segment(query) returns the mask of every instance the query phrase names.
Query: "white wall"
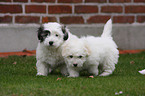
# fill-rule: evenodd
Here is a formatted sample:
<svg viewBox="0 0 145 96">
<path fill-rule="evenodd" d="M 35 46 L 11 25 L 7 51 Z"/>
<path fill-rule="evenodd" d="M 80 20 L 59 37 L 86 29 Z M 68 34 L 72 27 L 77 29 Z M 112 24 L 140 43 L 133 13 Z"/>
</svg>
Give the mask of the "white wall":
<svg viewBox="0 0 145 96">
<path fill-rule="evenodd" d="M 27 24 L 29 25 L 9 25 L 5 24 L 7 25 L 0 25 L 0 52 L 10 52 L 21 51 L 26 48 L 26 49 L 31 50 L 35 50 L 37 46 L 38 39 L 37 38 L 37 30 L 39 26 L 40 25 Z M 137 24 L 123 24 L 125 25 L 120 24 L 113 25 L 113 36 L 120 50 L 121 49 L 145 49 L 145 25 Z M 98 36 L 102 33 L 104 25 L 97 25 L 93 24 L 95 25 L 69 25 L 68 27 L 72 33 L 78 35 L 78 36 L 89 35 Z"/>
</svg>

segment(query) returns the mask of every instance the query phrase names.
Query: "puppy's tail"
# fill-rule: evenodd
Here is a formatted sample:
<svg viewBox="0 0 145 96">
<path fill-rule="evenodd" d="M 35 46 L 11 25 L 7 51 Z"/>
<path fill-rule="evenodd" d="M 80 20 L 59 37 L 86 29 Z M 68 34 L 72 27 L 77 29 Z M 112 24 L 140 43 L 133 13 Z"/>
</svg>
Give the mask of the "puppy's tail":
<svg viewBox="0 0 145 96">
<path fill-rule="evenodd" d="M 105 25 L 104 28 L 103 32 L 101 36 L 102 37 L 111 37 L 112 39 L 112 20 L 110 18 Z"/>
</svg>

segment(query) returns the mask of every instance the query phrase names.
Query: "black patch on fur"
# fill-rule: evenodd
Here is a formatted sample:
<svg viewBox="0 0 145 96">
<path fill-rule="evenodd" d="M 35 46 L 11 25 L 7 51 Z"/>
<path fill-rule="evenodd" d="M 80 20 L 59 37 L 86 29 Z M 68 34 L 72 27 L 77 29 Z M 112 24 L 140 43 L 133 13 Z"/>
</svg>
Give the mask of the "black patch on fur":
<svg viewBox="0 0 145 96">
<path fill-rule="evenodd" d="M 66 40 L 68 39 L 68 33 L 66 31 L 66 26 L 62 26 L 62 31 L 64 35 L 63 39 Z"/>
<path fill-rule="evenodd" d="M 39 38 L 40 42 L 43 42 L 48 35 L 50 35 L 50 31 L 48 30 L 44 30 L 43 26 L 40 26 L 38 29 L 38 40 Z"/>
<path fill-rule="evenodd" d="M 41 35 L 43 32 L 43 28 L 44 30 L 43 26 L 40 26 L 38 29 L 38 35 L 37 33 L 38 39 L 41 41 L 39 42 L 43 42 L 43 37 Z"/>
</svg>

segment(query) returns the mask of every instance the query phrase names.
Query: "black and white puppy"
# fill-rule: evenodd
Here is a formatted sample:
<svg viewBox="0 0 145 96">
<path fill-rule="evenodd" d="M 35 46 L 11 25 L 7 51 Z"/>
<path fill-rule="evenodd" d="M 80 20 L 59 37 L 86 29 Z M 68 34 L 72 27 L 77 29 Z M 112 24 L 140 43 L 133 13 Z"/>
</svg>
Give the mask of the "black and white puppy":
<svg viewBox="0 0 145 96">
<path fill-rule="evenodd" d="M 51 23 L 46 23 L 40 26 L 40 28 L 38 30 L 38 38 L 40 42 L 38 44 L 36 51 L 36 57 L 37 61 L 36 65 L 37 69 L 37 75 L 40 75 L 47 76 L 47 74 L 51 72 L 54 69 L 59 66 L 61 66 L 61 72 L 63 75 L 67 75 L 67 70 L 63 59 L 61 55 L 61 47 L 64 42 L 68 40 L 72 37 L 76 37 L 73 35 L 72 35 L 66 27 L 58 23 L 54 22 L 49 22 Z"/>
</svg>

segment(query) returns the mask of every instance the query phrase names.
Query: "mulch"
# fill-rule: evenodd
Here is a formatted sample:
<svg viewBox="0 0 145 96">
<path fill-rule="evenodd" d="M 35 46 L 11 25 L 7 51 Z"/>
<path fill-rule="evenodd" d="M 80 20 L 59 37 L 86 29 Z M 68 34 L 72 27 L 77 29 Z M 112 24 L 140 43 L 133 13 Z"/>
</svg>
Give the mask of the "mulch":
<svg viewBox="0 0 145 96">
<path fill-rule="evenodd" d="M 24 49 L 23 51 L 19 52 L 2 52 L 0 53 L 0 57 L 4 57 L 16 55 L 19 56 L 35 56 L 36 54 L 36 50 L 28 50 Z"/>
</svg>

